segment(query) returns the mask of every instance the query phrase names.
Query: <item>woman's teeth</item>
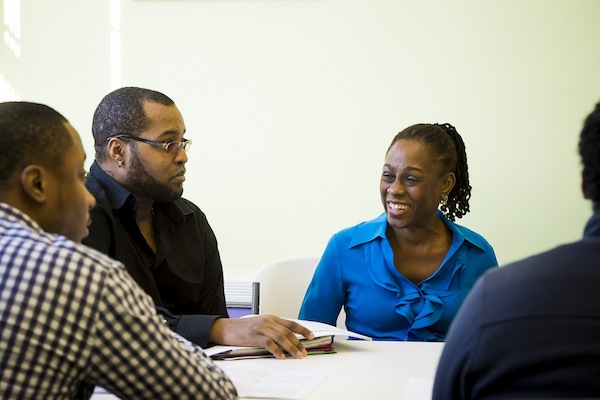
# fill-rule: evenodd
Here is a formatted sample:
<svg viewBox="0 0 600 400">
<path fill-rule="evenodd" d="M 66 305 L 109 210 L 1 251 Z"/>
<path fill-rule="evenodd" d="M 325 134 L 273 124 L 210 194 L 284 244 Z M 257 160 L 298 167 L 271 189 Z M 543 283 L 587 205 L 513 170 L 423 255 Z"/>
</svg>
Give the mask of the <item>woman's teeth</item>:
<svg viewBox="0 0 600 400">
<path fill-rule="evenodd" d="M 401 210 L 405 210 L 409 208 L 409 206 L 404 204 L 400 204 L 388 203 L 389 207 L 394 210 L 396 211 Z"/>
</svg>

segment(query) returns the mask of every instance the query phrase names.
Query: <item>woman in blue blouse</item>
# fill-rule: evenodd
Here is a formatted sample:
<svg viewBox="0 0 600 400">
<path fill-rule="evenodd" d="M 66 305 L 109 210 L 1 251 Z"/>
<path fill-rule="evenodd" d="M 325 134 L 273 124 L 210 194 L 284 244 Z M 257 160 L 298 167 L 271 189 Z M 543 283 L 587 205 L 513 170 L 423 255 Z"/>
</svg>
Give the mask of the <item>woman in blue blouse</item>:
<svg viewBox="0 0 600 400">
<path fill-rule="evenodd" d="M 394 138 L 387 152 L 380 182 L 381 198 L 385 212 L 375 219 L 338 232 L 330 240 L 315 273 L 302 304 L 299 318 L 324 322 L 335 325 L 340 310 L 344 306 L 347 329 L 382 340 L 443 341 L 451 322 L 469 291 L 479 276 L 498 264 L 492 247 L 481 235 L 452 222 L 468 213 L 471 189 L 464 143 L 455 128 L 448 124 L 416 124 L 405 129 Z"/>
</svg>

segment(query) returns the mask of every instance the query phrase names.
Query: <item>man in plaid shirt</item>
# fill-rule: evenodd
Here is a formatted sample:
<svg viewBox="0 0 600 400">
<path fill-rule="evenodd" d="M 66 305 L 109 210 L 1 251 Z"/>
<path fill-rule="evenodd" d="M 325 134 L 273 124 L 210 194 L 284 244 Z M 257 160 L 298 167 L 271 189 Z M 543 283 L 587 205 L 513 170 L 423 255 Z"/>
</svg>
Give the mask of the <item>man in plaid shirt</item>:
<svg viewBox="0 0 600 400">
<path fill-rule="evenodd" d="M 123 399 L 236 399 L 236 391 L 230 380 L 198 347 L 188 346 L 177 339 L 156 312 L 152 300 L 131 278 L 120 263 L 79 243 L 87 234 L 89 210 L 96 202 L 85 187 L 84 151 L 79 135 L 64 117 L 49 107 L 36 103 L 9 102 L 0 104 L 0 398 L 21 399 L 74 399 L 89 398 L 94 386 L 98 384 Z"/>
</svg>

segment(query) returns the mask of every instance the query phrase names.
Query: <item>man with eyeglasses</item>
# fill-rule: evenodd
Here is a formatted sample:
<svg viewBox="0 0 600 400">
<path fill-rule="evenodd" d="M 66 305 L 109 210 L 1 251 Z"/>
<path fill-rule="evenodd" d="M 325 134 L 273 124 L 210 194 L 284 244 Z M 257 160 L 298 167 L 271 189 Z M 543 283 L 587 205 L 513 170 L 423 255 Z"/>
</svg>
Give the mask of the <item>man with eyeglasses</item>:
<svg viewBox="0 0 600 400">
<path fill-rule="evenodd" d="M 279 358 L 284 358 L 286 352 L 297 358 L 303 358 L 307 353 L 294 333 L 313 338 L 312 332 L 297 323 L 273 316 L 229 319 L 225 302 L 223 272 L 216 238 L 203 212 L 190 201 L 181 197 L 191 141 L 183 137 L 186 130 L 182 115 L 172 100 L 161 92 L 135 87 L 123 87 L 105 95 L 93 115 L 92 131 L 95 143 L 95 160 L 89 171 L 86 186 L 96 198 L 96 205 L 90 212 L 92 221 L 85 244 L 99 250 L 124 263 L 129 273 L 152 298 L 171 329 L 203 347 L 214 344 L 262 346 Z"/>
</svg>

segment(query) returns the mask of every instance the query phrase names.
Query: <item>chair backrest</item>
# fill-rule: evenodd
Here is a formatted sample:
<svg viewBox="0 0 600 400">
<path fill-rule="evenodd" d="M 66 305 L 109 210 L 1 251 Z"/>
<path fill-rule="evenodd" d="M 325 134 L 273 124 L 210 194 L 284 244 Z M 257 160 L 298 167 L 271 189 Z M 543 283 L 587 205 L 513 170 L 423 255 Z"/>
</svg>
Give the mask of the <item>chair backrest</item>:
<svg viewBox="0 0 600 400">
<path fill-rule="evenodd" d="M 267 263 L 260 267 L 255 274 L 253 280 L 252 313 L 257 314 L 271 314 L 281 317 L 297 319 L 300 308 L 308 286 L 312 278 L 321 256 L 320 254 L 306 254 L 280 258 Z"/>
</svg>

